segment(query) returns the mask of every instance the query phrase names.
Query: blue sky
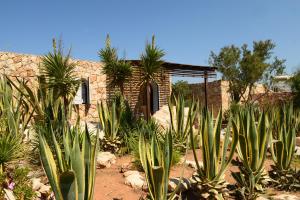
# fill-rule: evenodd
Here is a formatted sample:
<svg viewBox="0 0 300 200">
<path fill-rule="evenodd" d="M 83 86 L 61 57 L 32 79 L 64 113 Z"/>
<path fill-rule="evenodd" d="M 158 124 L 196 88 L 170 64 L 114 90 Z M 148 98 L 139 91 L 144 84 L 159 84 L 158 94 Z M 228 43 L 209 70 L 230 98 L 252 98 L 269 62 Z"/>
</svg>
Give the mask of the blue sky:
<svg viewBox="0 0 300 200">
<path fill-rule="evenodd" d="M 156 35 L 158 45 L 165 50 L 167 54 L 164 60 L 190 64 L 207 65 L 210 51 L 217 51 L 224 46 L 232 44 L 239 45 L 246 43 L 251 45 L 253 40 L 259 40 L 272 39 L 277 45 L 274 52 L 278 57 L 286 59 L 287 70 L 290 74 L 300 67 L 300 1 L 296 0 L 217 0 L 203 1 L 197 0 L 193 1 L 167 0 L 109 0 L 105 1 L 53 0 L 44 1 L 38 0 L 28 0 L 24 1 L 16 0 L 2 0 L 0 10 L 0 51 L 9 51 L 34 54 L 44 54 L 51 49 L 51 38 L 56 37 L 62 37 L 65 48 L 72 47 L 72 56 L 80 59 L 99 60 L 97 52 L 103 46 L 106 34 L 110 34 L 113 46 L 118 48 L 121 56 L 125 54 L 127 59 L 137 59 L 143 50 L 146 40 L 151 38 L 152 33 Z"/>
</svg>

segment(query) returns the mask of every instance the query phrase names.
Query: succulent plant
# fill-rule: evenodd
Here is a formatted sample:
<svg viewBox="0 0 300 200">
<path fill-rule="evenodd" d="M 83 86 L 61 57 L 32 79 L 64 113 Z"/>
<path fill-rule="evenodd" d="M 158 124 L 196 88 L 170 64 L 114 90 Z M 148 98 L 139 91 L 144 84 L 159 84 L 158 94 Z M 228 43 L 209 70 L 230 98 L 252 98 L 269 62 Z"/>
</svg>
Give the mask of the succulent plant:
<svg viewBox="0 0 300 200">
<path fill-rule="evenodd" d="M 173 138 L 175 145 L 175 146 L 179 147 L 181 151 L 184 151 L 187 147 L 188 136 L 190 131 L 190 121 L 193 123 L 195 119 L 196 112 L 195 112 L 197 105 L 196 103 L 192 102 L 190 106 L 188 111 L 188 115 L 186 117 L 185 108 L 185 102 L 184 98 L 180 95 L 177 99 L 174 95 L 173 99 L 169 99 L 169 103 L 168 104 L 170 116 L 172 135 L 173 133 Z"/>
<path fill-rule="evenodd" d="M 164 141 L 164 145 L 162 145 L 158 138 L 156 134 L 153 134 L 150 140 L 143 135 L 142 133 L 140 134 L 139 145 L 140 161 L 141 159 L 142 166 L 145 172 L 146 180 L 149 192 L 149 198 L 153 200 L 169 200 L 175 198 L 175 192 L 168 194 L 169 177 L 172 159 L 172 136 L 169 130 L 165 135 Z"/>
<path fill-rule="evenodd" d="M 74 138 L 70 133 L 70 128 L 64 129 L 63 136 L 63 148 L 57 143 L 55 135 L 52 130 L 53 141 L 55 145 L 55 151 L 51 152 L 50 148 L 43 133 L 41 131 L 39 135 L 41 161 L 56 199 L 67 200 L 71 199 L 78 200 L 92 200 L 94 195 L 94 186 L 96 170 L 96 155 L 98 140 L 97 138 L 95 144 L 92 144 L 90 136 L 87 127 L 81 145 L 79 141 L 79 134 L 76 134 Z"/>
<path fill-rule="evenodd" d="M 190 120 L 190 138 L 192 146 L 193 153 L 197 168 L 197 172 L 192 179 L 194 183 L 194 190 L 198 191 L 200 199 L 223 199 L 229 195 L 227 188 L 226 189 L 227 184 L 224 179 L 224 175 L 225 171 L 232 159 L 235 151 L 238 140 L 238 134 L 233 131 L 230 148 L 229 146 L 230 140 L 230 122 L 227 128 L 222 145 L 221 144 L 221 135 L 222 115 L 220 111 L 214 124 L 212 112 L 204 108 L 202 112 L 201 128 L 200 133 L 202 137 L 202 151 L 203 165 L 199 165 L 197 154 L 195 150 L 194 137 L 193 130 L 192 128 L 193 124 Z"/>
<path fill-rule="evenodd" d="M 117 109 L 116 102 L 112 101 L 110 106 L 107 105 L 102 102 L 97 104 L 98 114 L 100 122 L 100 128 L 104 133 L 104 137 L 102 141 L 101 139 L 101 146 L 102 150 L 107 151 L 109 151 L 113 153 L 117 153 L 120 149 L 122 144 L 121 139 L 119 136 L 120 122 L 121 111 Z"/>
<path fill-rule="evenodd" d="M 294 157 L 295 148 L 296 132 L 295 127 L 297 127 L 297 112 L 293 110 L 293 105 L 291 104 L 289 105 L 285 105 L 281 107 L 277 108 L 271 110 L 272 121 L 271 122 L 273 134 L 271 136 L 271 144 L 270 148 L 272 156 L 275 166 L 272 166 L 272 169 L 269 173 L 271 178 L 275 180 L 274 186 L 282 190 L 300 190 L 300 181 L 299 176 L 300 172 L 297 173 L 297 171 L 291 168 L 291 164 Z"/>
<path fill-rule="evenodd" d="M 243 164 L 239 166 L 241 172 L 233 172 L 232 174 L 237 182 L 239 198 L 246 199 L 253 199 L 257 198 L 258 194 L 264 191 L 262 182 L 269 181 L 267 175 L 264 170 L 264 162 L 266 158 L 268 144 L 269 142 L 270 131 L 268 119 L 266 114 L 263 110 L 259 117 L 258 124 L 256 124 L 254 114 L 252 109 L 247 107 L 248 108 L 241 109 L 233 122 L 233 132 L 238 136 L 239 140 L 237 149 L 239 158 Z"/>
</svg>

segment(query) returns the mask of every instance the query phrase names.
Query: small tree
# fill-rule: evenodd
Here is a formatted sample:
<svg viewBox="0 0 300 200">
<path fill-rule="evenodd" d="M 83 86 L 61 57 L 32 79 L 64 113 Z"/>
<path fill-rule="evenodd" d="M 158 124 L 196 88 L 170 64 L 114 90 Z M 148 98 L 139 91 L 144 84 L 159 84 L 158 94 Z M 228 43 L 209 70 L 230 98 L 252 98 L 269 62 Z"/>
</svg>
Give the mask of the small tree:
<svg viewBox="0 0 300 200">
<path fill-rule="evenodd" d="M 142 76 L 141 74 L 142 85 L 146 85 L 146 89 L 147 115 L 147 119 L 149 117 L 150 113 L 150 101 L 151 81 L 156 82 L 156 76 L 157 74 L 160 70 L 163 63 L 162 59 L 165 54 L 164 51 L 155 45 L 155 37 L 153 34 L 152 38 L 152 42 L 151 44 L 147 43 L 145 48 L 145 52 L 141 55 L 140 60 L 141 60 L 141 64 Z"/>
<path fill-rule="evenodd" d="M 240 48 L 233 45 L 224 47 L 220 51 L 218 55 L 212 51 L 209 59 L 210 65 L 218 67 L 218 71 L 222 73 L 222 79 L 229 81 L 229 91 L 231 95 L 232 100 L 237 103 L 243 98 L 247 102 L 251 99 L 251 95 L 256 83 L 260 82 L 264 83 L 267 87 L 269 86 L 273 76 L 282 74 L 284 72 L 285 66 L 284 67 L 285 60 L 281 60 L 276 57 L 277 56 L 273 57 L 273 52 L 271 51 L 275 48 L 275 44 L 270 40 L 263 41 L 253 41 L 253 50 L 249 50 L 247 44 L 245 44 Z M 248 95 L 244 94 L 248 91 Z"/>
<path fill-rule="evenodd" d="M 76 75 L 76 70 L 75 72 L 76 64 L 71 61 L 70 49 L 67 55 L 64 55 L 61 40 L 58 47 L 56 45 L 56 41 L 57 40 L 53 39 L 53 52 L 49 52 L 49 53 L 41 57 L 40 73 L 43 78 L 45 78 L 46 83 L 45 85 L 48 89 L 52 90 L 54 99 L 62 98 L 64 102 L 65 108 L 67 108 L 77 91 L 80 81 Z"/>
<path fill-rule="evenodd" d="M 291 80 L 291 86 L 292 90 L 295 94 L 294 98 L 294 102 L 295 106 L 300 107 L 300 68 L 294 75 L 292 79 Z"/>
<path fill-rule="evenodd" d="M 172 94 L 178 97 L 180 95 L 184 97 L 184 99 L 187 99 L 191 94 L 191 90 L 187 81 L 183 81 L 182 80 L 178 81 L 173 84 L 172 85 Z"/>
<path fill-rule="evenodd" d="M 126 62 L 125 59 L 119 59 L 117 53 L 117 49 L 110 46 L 110 39 L 109 35 L 107 35 L 105 48 L 101 49 L 98 54 L 101 59 L 102 63 L 103 61 L 105 65 L 103 68 L 103 73 L 107 75 L 110 79 L 110 87 L 114 88 L 117 87 L 119 88 L 122 95 L 123 97 L 124 95 L 124 86 L 125 84 L 129 79 L 132 75 L 132 67 L 130 63 L 131 62 Z"/>
</svg>

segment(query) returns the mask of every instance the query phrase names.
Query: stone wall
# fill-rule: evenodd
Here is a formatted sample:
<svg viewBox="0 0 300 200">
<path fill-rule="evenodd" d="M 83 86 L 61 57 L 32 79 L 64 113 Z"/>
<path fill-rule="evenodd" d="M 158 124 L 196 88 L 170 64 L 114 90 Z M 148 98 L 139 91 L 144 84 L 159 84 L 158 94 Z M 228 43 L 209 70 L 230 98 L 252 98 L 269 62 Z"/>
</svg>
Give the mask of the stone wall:
<svg viewBox="0 0 300 200">
<path fill-rule="evenodd" d="M 218 112 L 221 108 L 223 113 L 230 107 L 231 101 L 231 97 L 229 91 L 229 85 L 228 81 L 216 80 L 218 81 L 208 82 L 207 85 L 208 104 L 209 108 L 214 110 L 214 115 L 216 116 Z M 275 92 L 267 93 L 265 87 L 261 84 L 256 84 L 252 91 L 251 98 L 258 103 L 263 104 L 269 101 L 270 102 L 282 102 L 291 99 L 292 93 L 273 93 Z M 191 91 L 193 96 L 198 99 L 203 105 L 205 101 L 204 92 L 204 83 L 200 83 L 198 84 L 190 84 Z M 244 96 L 241 100 L 241 102 L 248 97 L 249 90 L 247 89 Z"/>
<path fill-rule="evenodd" d="M 115 89 L 109 88 L 108 85 L 109 80 L 102 72 L 103 63 L 99 62 L 79 60 L 74 59 L 71 61 L 76 63 L 76 71 L 78 78 L 89 79 L 90 105 L 81 104 L 77 106 L 81 119 L 92 122 L 98 121 L 97 111 L 96 106 L 99 101 L 110 99 L 115 92 Z M 0 52 L 0 73 L 13 77 L 23 78 L 34 86 L 37 81 L 37 77 L 39 73 L 40 56 L 35 55 L 23 54 L 8 52 Z M 134 67 L 134 71 L 133 76 L 125 86 L 125 95 L 132 109 L 136 112 L 140 112 L 140 108 L 141 104 L 140 99 L 141 88 L 140 87 L 140 76 L 141 72 L 138 67 Z M 157 81 L 159 88 L 159 103 L 160 107 L 167 104 L 167 100 L 170 95 L 171 89 L 171 83 L 170 76 L 162 70 L 157 77 Z"/>
<path fill-rule="evenodd" d="M 139 67 L 135 66 L 133 68 L 133 75 L 125 86 L 124 89 L 125 96 L 128 101 L 131 108 L 134 112 L 135 114 L 139 114 L 143 112 L 142 107 L 145 106 L 144 98 L 144 91 L 145 91 L 143 87 L 141 77 L 141 73 L 142 73 Z M 167 105 L 167 101 L 171 93 L 171 78 L 169 74 L 165 73 L 164 69 L 161 69 L 161 72 L 157 74 L 156 78 L 156 82 L 158 86 L 159 90 L 159 106 L 160 108 L 165 105 Z M 108 91 L 108 96 L 111 97 L 114 95 L 117 90 L 118 89 L 109 88 Z M 109 84 L 109 78 L 107 84 Z"/>
<path fill-rule="evenodd" d="M 215 117 L 220 109 L 224 110 L 228 107 L 224 104 L 223 106 L 223 100 L 228 101 L 226 94 L 224 97 L 224 92 L 226 85 L 222 81 L 218 80 L 219 81 L 208 82 L 207 87 L 207 93 L 208 107 L 214 111 L 214 113 Z M 201 83 L 197 84 L 190 84 L 191 92 L 192 92 L 192 96 L 196 99 L 203 105 L 205 104 L 205 100 L 204 83 Z"/>
<path fill-rule="evenodd" d="M 82 120 L 91 121 L 97 121 L 97 112 L 96 107 L 97 101 L 104 100 L 106 99 L 106 76 L 101 73 L 102 65 L 100 62 L 96 62 L 79 60 L 73 59 L 72 61 L 76 63 L 76 71 L 78 78 L 82 78 L 86 79 L 89 78 L 90 84 L 90 105 L 84 105 L 82 104 L 77 106 L 79 111 L 80 116 Z M 39 70 L 38 68 L 41 60 L 40 56 L 34 55 L 22 54 L 7 52 L 0 52 L 0 73 L 5 74 L 13 78 L 23 78 L 33 85 L 37 82 L 37 77 L 39 74 Z"/>
</svg>

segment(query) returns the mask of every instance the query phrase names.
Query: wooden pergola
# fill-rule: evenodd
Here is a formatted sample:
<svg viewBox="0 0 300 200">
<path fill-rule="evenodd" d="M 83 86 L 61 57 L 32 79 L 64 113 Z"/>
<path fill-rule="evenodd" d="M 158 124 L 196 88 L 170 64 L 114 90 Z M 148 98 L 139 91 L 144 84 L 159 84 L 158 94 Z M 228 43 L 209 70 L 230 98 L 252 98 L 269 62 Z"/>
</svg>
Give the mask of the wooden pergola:
<svg viewBox="0 0 300 200">
<path fill-rule="evenodd" d="M 205 100 L 205 104 L 206 108 L 208 106 L 207 93 L 207 86 L 208 78 L 215 78 L 216 76 L 216 67 L 205 66 L 195 65 L 184 64 L 169 62 L 163 62 L 162 66 L 168 74 L 172 76 L 187 77 L 191 77 L 195 78 L 200 77 L 198 78 L 204 79 L 204 88 Z M 133 64 L 131 65 L 139 66 L 140 64 L 140 60 L 128 60 Z M 149 99 L 148 102 L 147 104 L 149 104 Z M 148 113 L 149 115 L 149 111 L 147 111 Z M 146 109 L 149 110 L 149 109 L 150 108 Z"/>
<path fill-rule="evenodd" d="M 216 76 L 216 67 L 204 66 L 195 65 L 181 64 L 168 62 L 164 62 L 163 66 L 169 74 L 173 76 L 186 77 L 193 77 L 198 78 L 196 77 L 203 78 L 204 80 L 204 88 L 205 100 L 205 104 L 206 108 L 208 106 L 207 95 L 207 86 L 208 78 L 215 78 Z"/>
</svg>

